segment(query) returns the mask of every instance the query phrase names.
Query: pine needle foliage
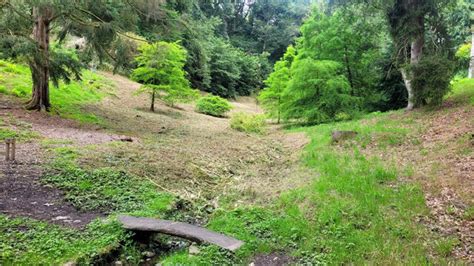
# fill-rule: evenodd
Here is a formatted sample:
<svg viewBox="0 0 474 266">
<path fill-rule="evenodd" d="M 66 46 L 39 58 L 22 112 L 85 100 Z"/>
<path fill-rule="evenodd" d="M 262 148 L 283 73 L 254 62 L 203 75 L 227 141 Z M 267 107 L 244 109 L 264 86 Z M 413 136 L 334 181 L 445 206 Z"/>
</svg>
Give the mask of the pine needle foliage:
<svg viewBox="0 0 474 266">
<path fill-rule="evenodd" d="M 132 79 L 143 84 L 138 93 L 148 93 L 151 97 L 151 111 L 154 111 L 154 105 L 156 97 L 171 106 L 178 102 L 183 102 L 191 100 L 198 96 L 198 92 L 190 88 L 189 82 L 186 78 L 186 74 L 183 69 L 186 61 L 186 50 L 177 43 L 159 42 L 151 44 L 144 44 L 139 48 L 140 54 L 136 59 L 138 66 L 132 73 Z"/>
</svg>

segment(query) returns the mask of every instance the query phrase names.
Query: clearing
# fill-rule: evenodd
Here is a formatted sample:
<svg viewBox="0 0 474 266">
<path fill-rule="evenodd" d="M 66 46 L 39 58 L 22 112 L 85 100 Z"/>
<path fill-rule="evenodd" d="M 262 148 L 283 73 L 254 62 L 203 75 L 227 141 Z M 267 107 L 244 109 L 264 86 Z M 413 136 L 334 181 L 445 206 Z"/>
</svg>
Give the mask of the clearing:
<svg viewBox="0 0 474 266">
<path fill-rule="evenodd" d="M 371 114 L 359 120 L 286 130 L 271 124 L 265 134 L 248 134 L 231 130 L 228 118 L 217 118 L 196 113 L 192 104 L 180 104 L 174 108 L 159 104 L 155 113 L 147 111 L 148 98 L 134 94 L 139 85 L 123 77 L 105 73 L 90 73 L 79 87 L 87 87 L 93 101 L 78 100 L 61 105 L 52 115 L 21 110 L 21 92 L 0 94 L 1 117 L 0 138 L 15 137 L 19 140 L 17 162 L 0 162 L 0 262 L 16 264 L 109 263 L 116 261 L 129 264 L 230 264 L 281 265 L 303 263 L 365 263 L 386 264 L 473 263 L 474 165 L 473 155 L 474 109 L 472 103 L 474 84 L 462 84 L 439 110 L 423 110 L 407 113 L 402 111 Z M 183 240 L 158 235 L 143 243 L 121 228 L 116 219 L 118 214 L 137 215 L 191 223 L 236 237 L 247 244 L 234 253 L 209 245 L 195 245 Z M 359 131 L 357 138 L 337 144 L 330 144 L 330 132 L 337 129 Z M 252 98 L 242 98 L 233 102 L 234 112 L 262 113 Z M 63 85 L 57 91 L 65 90 L 72 87 Z"/>
</svg>

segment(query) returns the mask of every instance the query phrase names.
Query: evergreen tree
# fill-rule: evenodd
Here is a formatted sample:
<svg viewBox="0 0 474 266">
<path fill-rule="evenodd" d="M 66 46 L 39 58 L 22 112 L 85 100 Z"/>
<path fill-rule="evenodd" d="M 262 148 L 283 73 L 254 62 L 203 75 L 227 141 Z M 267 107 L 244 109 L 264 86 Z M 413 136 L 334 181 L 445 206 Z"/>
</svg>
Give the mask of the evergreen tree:
<svg viewBox="0 0 474 266">
<path fill-rule="evenodd" d="M 296 54 L 294 53 L 296 52 L 293 46 L 289 46 L 283 58 L 275 63 L 273 72 L 269 76 L 265 81 L 266 86 L 260 93 L 258 99 L 260 103 L 265 110 L 268 116 L 277 119 L 277 123 L 280 123 L 281 119 L 283 99 L 283 94 L 287 87 L 291 77 L 290 73 L 290 69 Z"/>
<path fill-rule="evenodd" d="M 127 29 L 134 30 L 134 26 L 143 14 L 149 14 L 148 19 L 164 19 L 161 15 L 163 2 L 159 0 L 145 1 L 97 1 L 93 0 L 77 1 L 26 0 L 28 1 L 2 0 L 0 4 L 0 45 L 2 49 L 1 57 L 12 58 L 23 58 L 28 64 L 31 70 L 33 82 L 32 97 L 27 105 L 27 109 L 48 110 L 51 106 L 49 98 L 49 80 L 55 81 L 62 78 L 67 81 L 72 74 L 80 78 L 80 65 L 71 60 L 66 60 L 50 47 L 52 39 L 60 43 L 70 34 L 86 38 L 87 44 L 86 50 L 100 58 L 110 57 L 117 63 L 124 62 L 121 58 L 123 50 L 110 51 L 112 46 L 125 48 L 120 43 L 123 39 L 117 36 L 126 36 Z"/>
<path fill-rule="evenodd" d="M 143 84 L 139 91 L 149 93 L 151 97 L 150 111 L 155 111 L 155 99 L 158 98 L 171 106 L 178 101 L 186 101 L 197 97 L 198 93 L 189 87 L 189 82 L 186 78 L 183 68 L 186 61 L 186 51 L 177 43 L 158 42 L 153 44 L 145 44 L 139 48 L 140 54 L 136 59 L 138 66 L 132 73 L 132 79 Z"/>
</svg>

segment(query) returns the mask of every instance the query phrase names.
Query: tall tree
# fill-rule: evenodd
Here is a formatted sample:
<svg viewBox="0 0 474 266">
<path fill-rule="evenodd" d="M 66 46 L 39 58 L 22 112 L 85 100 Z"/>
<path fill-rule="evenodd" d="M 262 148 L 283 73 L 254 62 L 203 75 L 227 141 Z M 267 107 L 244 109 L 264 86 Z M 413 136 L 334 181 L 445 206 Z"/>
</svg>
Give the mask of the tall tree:
<svg viewBox="0 0 474 266">
<path fill-rule="evenodd" d="M 163 0 L 140 1 L 100 1 L 90 0 L 78 1 L 56 0 L 0 0 L 0 39 L 3 57 L 9 57 L 24 58 L 30 67 L 33 81 L 32 96 L 26 107 L 33 110 L 49 110 L 51 106 L 49 98 L 49 80 L 68 79 L 73 73 L 78 79 L 80 76 L 79 65 L 67 60 L 55 61 L 55 51 L 50 48 L 51 40 L 54 39 L 59 42 L 63 41 L 67 35 L 71 34 L 85 37 L 87 42 L 87 50 L 93 52 L 100 58 L 109 57 L 118 62 L 124 61 L 119 58 L 122 54 L 110 50 L 109 48 L 124 39 L 116 37 L 120 35 L 125 36 L 128 29 L 132 29 L 141 16 L 145 16 L 149 19 L 162 19 L 163 7 Z"/>
<path fill-rule="evenodd" d="M 407 57 L 408 59 L 408 66 L 412 67 L 420 61 L 422 55 L 423 47 L 425 43 L 425 15 L 429 12 L 428 6 L 425 0 L 396 0 L 388 15 L 392 34 L 398 50 L 397 53 L 403 57 L 403 62 L 404 64 Z M 415 101 L 411 75 L 408 67 L 402 65 L 401 71 L 408 94 L 408 99 L 407 110 L 413 110 Z M 406 50 L 408 46 L 410 50 Z"/>
<path fill-rule="evenodd" d="M 265 81 L 266 86 L 260 93 L 258 99 L 260 103 L 263 107 L 269 117 L 277 119 L 277 123 L 280 123 L 282 114 L 283 94 L 287 88 L 289 82 L 291 77 L 290 73 L 290 69 L 296 54 L 295 48 L 293 46 L 289 46 L 283 58 L 275 63 L 273 71 Z"/>
</svg>

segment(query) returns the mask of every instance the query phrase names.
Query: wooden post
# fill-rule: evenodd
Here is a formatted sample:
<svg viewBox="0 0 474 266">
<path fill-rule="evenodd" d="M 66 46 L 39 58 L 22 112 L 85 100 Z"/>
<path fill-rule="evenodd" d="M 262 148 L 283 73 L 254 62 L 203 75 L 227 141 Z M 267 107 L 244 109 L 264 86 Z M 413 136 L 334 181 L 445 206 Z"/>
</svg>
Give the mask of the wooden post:
<svg viewBox="0 0 474 266">
<path fill-rule="evenodd" d="M 13 161 L 15 160 L 16 146 L 16 140 L 14 139 L 6 139 L 5 142 L 6 147 L 5 160 L 8 161 Z"/>
<path fill-rule="evenodd" d="M 12 139 L 11 146 L 11 160 L 14 161 L 15 161 L 16 145 L 16 139 Z"/>
<path fill-rule="evenodd" d="M 8 161 L 10 160 L 10 144 L 11 140 L 10 139 L 6 139 L 5 141 L 6 147 L 5 160 Z"/>
</svg>

